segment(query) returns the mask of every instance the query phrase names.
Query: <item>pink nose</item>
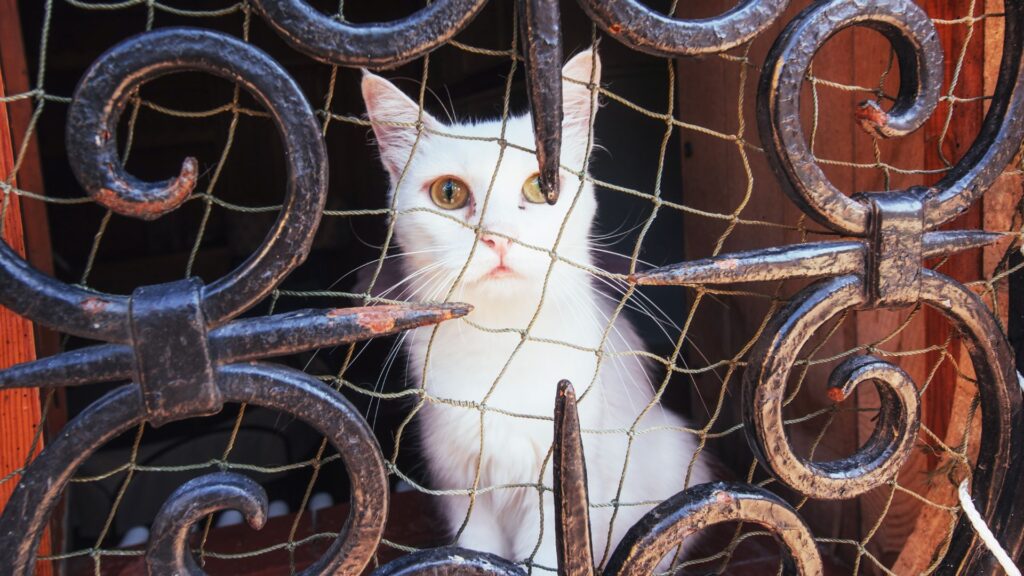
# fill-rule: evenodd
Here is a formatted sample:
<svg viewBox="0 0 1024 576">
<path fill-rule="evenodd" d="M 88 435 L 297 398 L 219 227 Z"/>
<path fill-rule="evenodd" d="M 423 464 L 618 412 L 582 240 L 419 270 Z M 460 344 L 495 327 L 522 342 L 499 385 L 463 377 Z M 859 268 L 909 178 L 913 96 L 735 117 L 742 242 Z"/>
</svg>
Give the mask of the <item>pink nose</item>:
<svg viewBox="0 0 1024 576">
<path fill-rule="evenodd" d="M 510 248 L 511 242 L 509 239 L 502 237 L 486 234 L 481 236 L 481 242 L 496 252 L 500 257 L 504 257 Z"/>
</svg>

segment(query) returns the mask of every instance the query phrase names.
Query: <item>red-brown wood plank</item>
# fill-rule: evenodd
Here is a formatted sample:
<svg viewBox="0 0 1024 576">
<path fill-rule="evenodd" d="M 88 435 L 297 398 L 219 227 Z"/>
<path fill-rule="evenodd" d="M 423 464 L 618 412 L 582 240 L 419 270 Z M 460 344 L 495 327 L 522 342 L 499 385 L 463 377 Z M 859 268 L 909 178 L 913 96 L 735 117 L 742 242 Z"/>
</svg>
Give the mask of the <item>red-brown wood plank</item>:
<svg viewBox="0 0 1024 576">
<path fill-rule="evenodd" d="M 954 162 L 960 158 L 972 144 L 984 119 L 984 103 L 980 101 L 960 102 L 955 105 L 953 120 L 946 132 L 940 155 L 939 144 L 951 103 L 941 103 L 938 111 L 923 128 L 926 136 L 925 169 L 940 169 L 946 166 L 943 158 Z M 922 408 L 923 421 L 940 437 L 945 437 L 958 379 L 955 365 L 944 361 L 934 383 L 923 399 Z M 985 28 L 984 24 L 975 24 L 954 95 L 964 97 L 976 97 L 984 94 Z M 941 269 L 943 273 L 962 281 L 976 280 L 983 274 L 980 249 L 952 256 Z M 948 60 L 945 72 L 945 86 L 952 82 L 957 59 L 968 37 L 968 27 L 964 25 L 942 27 L 940 37 Z M 973 3 L 969 0 L 928 0 L 924 5 L 932 18 L 953 19 L 965 17 Z M 949 336 L 952 329 L 947 320 L 937 312 L 929 310 L 926 319 L 929 338 L 928 345 L 942 345 Z M 980 201 L 970 211 L 943 227 L 947 229 L 977 229 L 982 227 L 982 207 Z M 958 360 L 962 355 L 960 340 L 955 338 L 948 351 Z"/>
<path fill-rule="evenodd" d="M 28 389 L 0 390 L 0 477 L 6 477 L 20 469 L 42 448 L 43 441 L 39 428 L 41 424 L 41 410 L 38 389 Z M 0 368 L 35 359 L 36 353 L 33 325 L 29 321 L 0 306 Z M 9 198 L 4 220 L 3 240 L 22 256 L 25 252 L 25 246 L 19 198 L 12 194 Z M 8 179 L 14 163 L 14 155 L 7 106 L 0 102 L 0 180 Z M 6 504 L 20 476 L 16 474 L 0 485 L 0 505 Z M 50 562 L 39 562 L 37 573 L 43 575 L 52 574 Z M 40 554 L 47 554 L 50 550 L 48 530 L 40 546 Z M 4 86 L 0 82 L 0 96 L 5 95 Z"/>
<path fill-rule="evenodd" d="M 0 68 L 3 72 L 3 82 L 7 94 L 19 94 L 28 92 L 31 88 L 17 4 L 17 0 L 0 0 Z M 21 212 L 26 225 L 24 231 L 27 257 L 34 267 L 44 272 L 52 274 L 53 267 L 51 242 L 45 203 L 38 200 L 23 198 L 21 202 Z M 37 137 L 33 137 L 26 142 L 26 154 L 18 173 L 18 180 L 24 189 L 41 194 L 45 191 Z M 34 99 L 27 99 L 7 104 L 12 142 L 16 155 L 22 145 L 33 114 Z M 40 350 L 44 354 L 52 354 L 55 350 Z"/>
</svg>

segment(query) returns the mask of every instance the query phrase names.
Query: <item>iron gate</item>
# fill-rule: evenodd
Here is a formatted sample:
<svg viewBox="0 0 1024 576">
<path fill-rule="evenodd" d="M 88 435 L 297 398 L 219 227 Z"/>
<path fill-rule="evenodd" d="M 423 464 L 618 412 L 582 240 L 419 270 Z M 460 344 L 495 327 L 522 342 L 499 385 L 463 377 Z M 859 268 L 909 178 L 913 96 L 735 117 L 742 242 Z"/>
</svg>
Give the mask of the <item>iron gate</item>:
<svg viewBox="0 0 1024 576">
<path fill-rule="evenodd" d="M 11 560 L 0 573 L 30 574 L 41 534 L 64 488 L 79 465 L 104 443 L 138 423 L 160 424 L 215 413 L 225 402 L 247 402 L 292 414 L 325 435 L 340 453 L 352 485 L 350 518 L 325 555 L 304 573 L 357 574 L 368 564 L 380 540 L 389 507 L 385 465 L 369 426 L 339 393 L 301 372 L 260 362 L 266 358 L 394 333 L 466 315 L 469 307 L 403 305 L 305 311 L 254 319 L 236 318 L 270 293 L 307 256 L 328 190 L 326 153 L 316 116 L 297 86 L 278 64 L 257 49 L 218 32 L 170 27 L 134 37 L 113 48 L 92 65 L 75 92 L 67 122 L 67 153 L 76 177 L 95 201 L 120 214 L 150 220 L 176 208 L 193 192 L 198 164 L 189 157 L 176 178 L 163 182 L 143 182 L 124 171 L 116 150 L 117 124 L 134 90 L 149 80 L 177 71 L 196 69 L 242 85 L 268 110 L 284 143 L 288 165 L 287 198 L 263 246 L 231 274 L 206 286 L 194 279 L 139 288 L 129 297 L 98 293 L 59 282 L 27 266 L 6 244 L 0 245 L 0 303 L 40 324 L 105 343 L 0 371 L 0 386 L 47 388 L 132 379 L 85 409 L 26 469 L 0 520 L 0 557 Z M 813 332 L 844 311 L 926 304 L 943 312 L 965 337 L 977 375 L 984 429 L 970 488 L 982 515 L 1014 557 L 1024 538 L 1024 511 L 1015 491 L 1023 479 L 1024 421 L 1011 351 L 999 324 L 979 297 L 955 280 L 923 266 L 923 260 L 989 244 L 999 236 L 979 230 L 937 230 L 976 202 L 1018 152 L 1024 131 L 1024 2 L 1006 1 L 1004 46 L 998 83 L 982 131 L 962 160 L 935 186 L 848 197 L 831 184 L 809 149 L 800 119 L 800 89 L 815 54 L 834 34 L 852 26 L 870 27 L 887 37 L 899 62 L 900 92 L 889 111 L 869 101 L 857 113 L 862 126 L 886 138 L 914 132 L 933 113 L 941 95 L 942 57 L 933 23 L 912 0 L 833 0 L 814 3 L 786 26 L 768 56 L 758 91 L 758 124 L 768 158 L 789 196 L 806 214 L 845 239 L 723 255 L 632 275 L 633 284 L 709 285 L 798 278 L 818 278 L 775 314 L 751 353 L 743 397 L 745 433 L 760 462 L 776 479 L 806 497 L 849 499 L 892 480 L 910 453 L 921 419 L 916 387 L 898 366 L 870 354 L 844 362 L 830 376 L 829 395 L 841 401 L 863 382 L 878 382 L 883 407 L 872 438 L 853 456 L 823 465 L 797 456 L 783 430 L 782 397 L 797 354 Z M 692 487 L 662 504 L 631 529 L 604 569 L 607 574 L 646 574 L 683 539 L 711 524 L 740 521 L 758 524 L 777 536 L 796 574 L 823 573 L 815 541 L 797 511 L 778 496 L 749 484 L 717 483 Z M 258 13 L 297 51 L 338 66 L 387 67 L 419 57 L 450 39 L 478 14 L 487 0 L 438 0 L 403 21 L 366 27 L 331 20 L 299 0 L 253 0 Z M 765 31 L 788 5 L 787 0 L 746 0 L 718 18 L 691 21 L 668 19 L 633 0 L 580 0 L 582 7 L 604 31 L 633 49 L 671 58 L 716 53 L 738 46 Z M 187 545 L 190 526 L 218 509 L 238 508 L 255 528 L 266 522 L 267 495 L 252 479 L 221 471 L 186 483 L 167 500 L 155 522 L 145 558 L 151 574 L 201 574 Z M 558 202 L 562 54 L 557 0 L 518 1 L 541 184 L 549 203 Z M 561 384 L 555 418 L 555 484 L 560 574 L 581 575 L 593 573 L 583 455 L 572 386 Z M 378 569 L 379 574 L 453 573 L 522 574 L 522 567 L 488 554 L 447 548 L 413 553 Z M 995 566 L 965 519 L 960 519 L 939 570 L 944 573 L 991 573 Z"/>
</svg>

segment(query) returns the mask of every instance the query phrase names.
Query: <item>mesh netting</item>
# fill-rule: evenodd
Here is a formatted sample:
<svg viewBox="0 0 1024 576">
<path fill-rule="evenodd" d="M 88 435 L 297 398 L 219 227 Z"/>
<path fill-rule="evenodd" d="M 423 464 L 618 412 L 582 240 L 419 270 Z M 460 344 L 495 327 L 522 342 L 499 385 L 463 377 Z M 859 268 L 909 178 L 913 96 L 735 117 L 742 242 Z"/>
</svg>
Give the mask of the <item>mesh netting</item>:
<svg viewBox="0 0 1024 576">
<path fill-rule="evenodd" d="M 802 284 L 794 282 L 713 287 L 640 289 L 626 281 L 631 273 L 677 260 L 701 258 L 742 249 L 835 238 L 792 208 L 767 166 L 754 123 L 755 90 L 765 52 L 778 30 L 719 56 L 675 62 L 642 56 L 660 89 L 638 98 L 627 73 L 608 73 L 595 126 L 602 149 L 592 153 L 590 173 L 573 172 L 596 186 L 600 213 L 594 248 L 607 253 L 596 267 L 565 258 L 556 247 L 511 242 L 587 272 L 615 304 L 606 327 L 625 315 L 641 327 L 646 349 L 608 352 L 606 328 L 598 346 L 540 339 L 527 328 L 483 325 L 470 316 L 456 321 L 470 331 L 515 333 L 527 341 L 596 355 L 598 364 L 642 358 L 650 362 L 653 401 L 686 413 L 692 426 L 672 431 L 697 439 L 696 459 L 716 460 L 722 477 L 753 482 L 779 492 L 802 511 L 835 573 L 929 573 L 934 571 L 960 514 L 954 490 L 970 472 L 980 424 L 972 368 L 955 330 L 926 308 L 842 314 L 807 345 L 793 371 L 785 416 L 790 438 L 801 454 L 820 461 L 848 455 L 866 440 L 878 411 L 878 394 L 860 389 L 856 398 L 836 405 L 814 388 L 843 359 L 868 352 L 898 363 L 916 378 L 925 412 L 916 451 L 898 480 L 849 502 L 818 502 L 790 493 L 769 478 L 750 453 L 739 414 L 739 388 L 748 353 L 768 320 Z M 847 193 L 899 189 L 936 182 L 972 143 L 993 87 L 979 71 L 996 63 L 1003 14 L 984 2 L 957 2 L 959 14 L 932 14 L 946 51 L 947 78 L 938 110 L 921 140 L 889 142 L 853 129 L 851 103 L 868 98 L 891 104 L 899 87 L 898 64 L 883 40 L 870 32 L 842 32 L 819 56 L 804 88 L 811 147 L 824 171 Z M 25 10 L 24 27 L 40 30 L 31 91 L 2 98 L 9 106 L 32 106 L 31 121 L 8 180 L 0 184 L 6 199 L 12 194 L 48 203 L 56 211 L 88 210 L 96 225 L 79 262 L 67 262 L 62 274 L 82 285 L 95 288 L 94 271 L 103 262 L 108 232 L 122 217 L 101 211 L 80 191 L 55 190 L 48 171 L 48 190 L 27 190 L 13 184 L 39 126 L 61 123 L 72 92 L 47 81 L 52 51 L 73 49 L 75 19 L 127 12 L 138 18 L 137 32 L 171 24 L 216 27 L 248 41 L 258 19 L 249 3 L 212 2 L 193 10 L 187 2 L 47 0 L 40 8 Z M 415 425 L 423 405 L 445 404 L 491 417 L 551 420 L 550 416 L 514 413 L 487 402 L 503 378 L 480 383 L 480 398 L 473 402 L 442 397 L 416 385 L 420 376 L 404 371 L 399 339 L 383 343 L 351 346 L 290 360 L 360 404 L 380 438 L 394 488 L 441 499 L 508 491 L 551 492 L 541 477 L 529 484 L 489 485 L 480 478 L 458 490 L 433 490 L 416 453 Z M 416 281 L 388 278 L 389 263 L 402 253 L 392 235 L 405 214 L 385 202 L 380 169 L 332 157 L 330 199 L 317 246 L 346 250 L 358 244 L 376 256 L 355 270 L 333 269 L 334 283 L 315 273 L 285 283 L 258 312 L 324 305 L 343 306 L 412 300 L 457 300 L 457 290 L 423 291 Z M 113 487 L 103 502 L 101 529 L 87 542 L 77 537 L 50 558 L 105 573 L 145 553 L 138 547 L 118 547 L 126 528 L 115 521 L 127 496 L 148 475 L 184 478 L 220 468 L 266 478 L 297 477 L 303 488 L 291 507 L 304 512 L 333 474 L 344 476 L 326 440 L 314 441 L 307 455 L 271 464 L 241 459 L 238 446 L 258 441 L 243 406 L 234 407 L 212 458 L 175 464 L 139 457 L 154 432 L 142 425 L 117 446 L 121 464 L 74 478 L 75 491 L 92 484 Z M 175 276 L 199 274 L 205 249 L 231 212 L 232 234 L 252 235 L 236 227 L 248 218 L 261 231 L 280 206 L 226 200 L 222 175 L 229 162 L 273 163 L 276 143 L 239 142 L 239 126 L 270 121 L 236 86 L 219 107 L 191 110 L 174 101 L 149 100 L 145 87 L 131 101 L 123 125 L 123 159 L 132 171 L 140 135 L 210 121 L 223 133 L 218 142 L 199 142 L 204 175 L 185 208 L 193 211 L 191 236 L 174 240 L 185 248 Z M 432 91 L 444 91 L 437 70 L 470 60 L 504 80 L 480 93 L 507 121 L 522 100 L 522 59 L 513 10 L 491 3 L 501 17 L 480 19 L 470 29 L 501 21 L 501 45 L 465 43 L 464 35 L 406 68 L 418 74 L 402 85 L 422 108 L 435 109 Z M 1021 236 L 1020 167 L 1014 165 L 989 196 L 997 217 L 968 216 L 964 225 L 1006 234 L 997 247 L 933 263 L 933 267 L 968 283 L 1005 319 L 1007 279 L 1017 270 L 1010 262 Z M 214 517 L 206 522 L 196 544 L 203 560 L 229 574 L 234 562 L 287 555 L 292 572 L 309 562 L 308 552 L 338 534 L 305 512 L 282 518 L 273 543 L 218 549 Z M 372 128 L 361 107 L 337 102 L 340 85 L 358 83 L 358 73 L 291 56 L 285 67 L 314 68 L 316 92 L 303 85 L 329 139 L 339 132 L 362 134 L 365 160 L 375 152 L 365 135 Z M 704 541 L 681 562 L 685 570 L 739 573 L 761 553 L 755 542 L 770 534 L 739 526 Z M 380 555 L 452 542 L 435 520 L 436 539 L 425 539 L 389 527 Z M 633 145 L 652 152 L 641 175 L 601 169 Z M 648 123 L 651 142 L 638 143 L 630 132 L 601 131 L 604 116 L 623 118 L 620 125 Z M 344 200 L 349 190 L 362 186 L 381 190 L 375 205 Z M 720 12 L 716 7 L 672 5 L 657 7 L 697 18 Z M 477 138 L 477 145 L 531 150 L 506 141 L 502 134 Z M 603 51 L 623 50 L 593 27 L 589 41 Z M 630 429 L 584 430 L 583 434 L 645 434 L 638 419 Z M 616 499 L 590 502 L 593 509 L 651 504 Z M 479 230 L 438 208 L 433 216 Z M 378 377 L 351 377 L 358 363 Z M 345 19 L 344 1 L 335 7 L 317 6 Z M 430 510 L 424 505 L 401 517 L 403 522 Z M 689 471 L 678 471 L 680 490 L 689 484 Z M 160 503 L 167 494 L 146 493 L 143 498 Z M 489 188 L 477 202 L 486 210 Z M 328 258 L 304 266 L 329 266 Z M 18 469 L 1 480 L 14 483 Z M 429 355 L 452 353 L 429 347 Z M 472 86 L 457 89 L 473 98 Z"/>
</svg>

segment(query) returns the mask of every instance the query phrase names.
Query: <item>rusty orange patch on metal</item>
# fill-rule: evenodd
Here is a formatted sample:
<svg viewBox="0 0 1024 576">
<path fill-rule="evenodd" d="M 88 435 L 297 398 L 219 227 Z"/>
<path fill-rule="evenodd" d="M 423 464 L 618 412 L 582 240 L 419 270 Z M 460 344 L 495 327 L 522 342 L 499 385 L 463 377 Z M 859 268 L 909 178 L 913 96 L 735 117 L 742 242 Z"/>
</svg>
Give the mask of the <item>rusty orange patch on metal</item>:
<svg viewBox="0 0 1024 576">
<path fill-rule="evenodd" d="M 103 312 L 108 307 L 110 303 L 109 301 L 99 297 L 91 297 L 83 300 L 80 305 L 82 309 L 88 313 L 94 314 Z"/>
<path fill-rule="evenodd" d="M 370 330 L 375 333 L 381 333 L 389 331 L 393 329 L 396 323 L 393 311 L 368 311 L 357 313 L 357 321 L 359 325 Z"/>
<path fill-rule="evenodd" d="M 101 188 L 94 193 L 94 197 L 97 202 L 119 214 L 146 220 L 152 220 L 177 208 L 189 197 L 195 185 L 198 174 L 198 166 L 195 158 L 189 157 L 184 161 L 180 174 L 161 192 L 160 197 L 144 201 L 126 198 L 121 192 L 107 188 Z M 108 165 L 108 170 L 113 171 L 113 167 Z"/>
<path fill-rule="evenodd" d="M 841 388 L 830 388 L 827 393 L 829 398 L 834 402 L 837 403 L 843 402 L 846 398 L 844 393 Z"/>
</svg>

